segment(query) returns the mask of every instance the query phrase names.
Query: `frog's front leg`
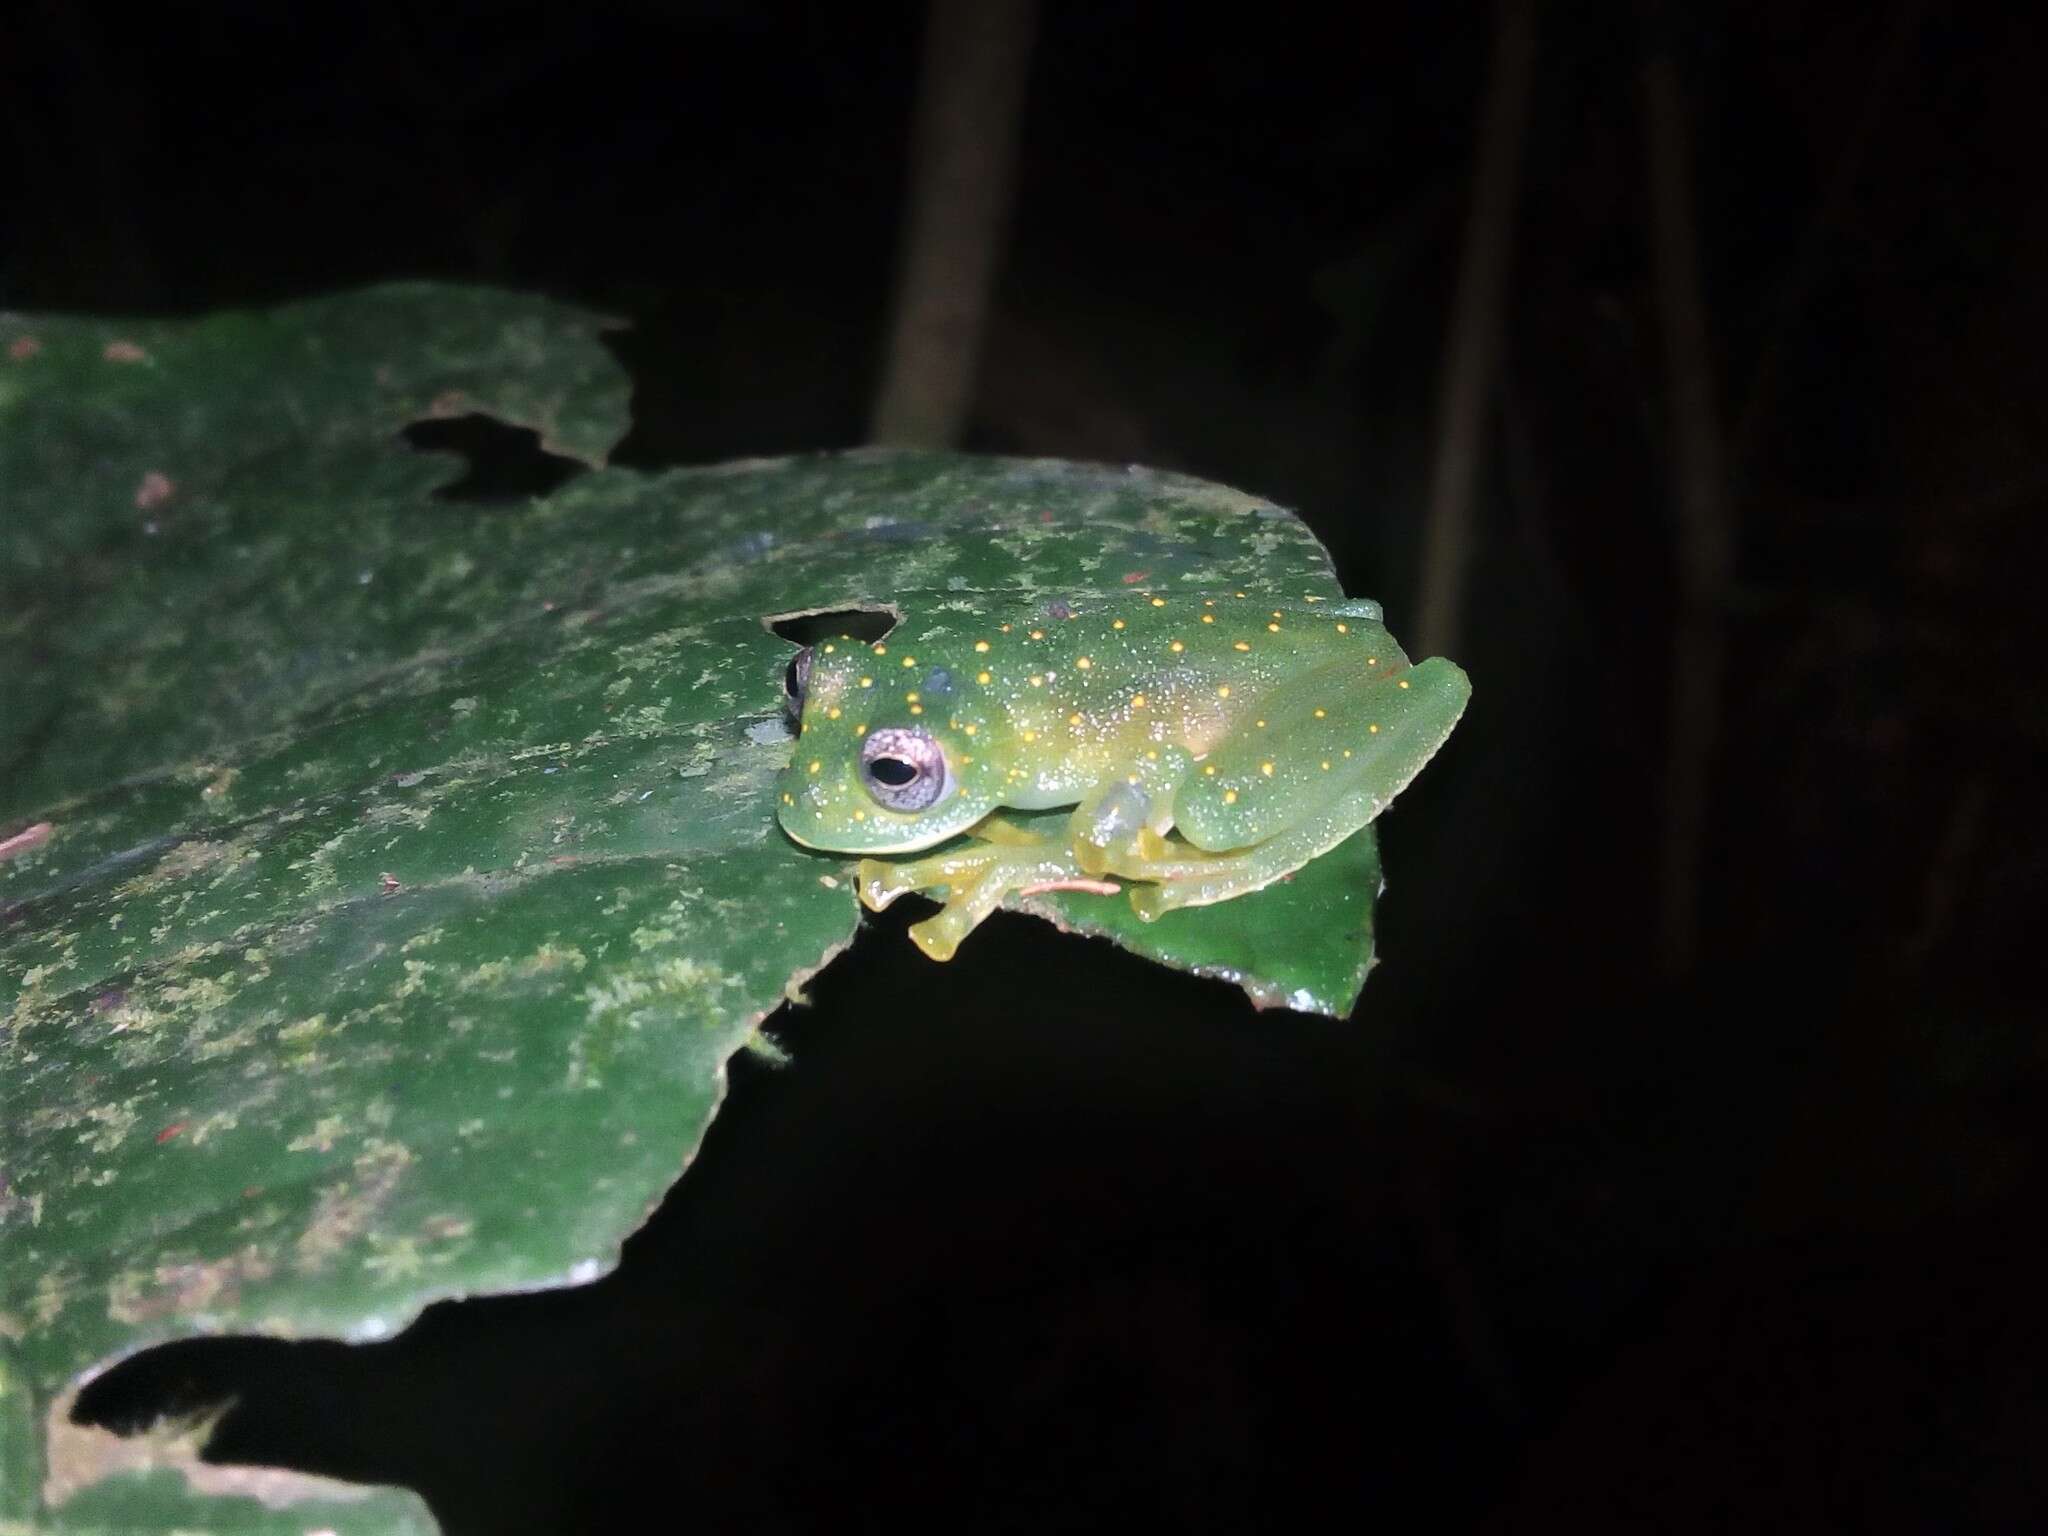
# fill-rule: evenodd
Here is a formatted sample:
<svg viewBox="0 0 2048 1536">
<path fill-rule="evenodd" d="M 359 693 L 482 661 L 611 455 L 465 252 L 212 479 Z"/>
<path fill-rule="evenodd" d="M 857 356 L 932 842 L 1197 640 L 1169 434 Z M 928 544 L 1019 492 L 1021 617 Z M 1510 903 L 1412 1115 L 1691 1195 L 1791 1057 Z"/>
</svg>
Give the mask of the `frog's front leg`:
<svg viewBox="0 0 2048 1536">
<path fill-rule="evenodd" d="M 1165 836 L 1173 826 L 1174 794 L 1188 766 L 1188 755 L 1179 748 L 1147 749 L 1143 772 L 1135 772 L 1113 780 L 1082 800 L 1069 820 L 1069 834 L 1075 859 L 1081 869 L 1091 876 L 1126 873 L 1125 866 L 1164 858 L 1170 848 Z"/>
<path fill-rule="evenodd" d="M 1055 888 L 1084 888 L 1114 893 L 1115 887 L 1089 877 L 1078 865 L 1070 847 L 994 814 L 972 828 L 972 841 L 961 848 L 906 862 L 863 859 L 855 875 L 861 902 L 877 912 L 907 891 L 943 893 L 940 913 L 911 927 L 911 938 L 934 960 L 948 960 L 969 933 L 996 910 L 1010 892 Z"/>
<path fill-rule="evenodd" d="M 1167 855 L 1173 785 L 1186 764 L 1183 752 L 1167 747 L 1143 759 L 1146 772 L 1125 774 L 1085 795 L 1067 821 L 1065 839 L 1056 839 L 994 813 L 971 828 L 971 841 L 959 848 L 907 862 L 863 859 L 855 877 L 861 901 L 872 910 L 881 910 L 905 892 L 922 891 L 939 896 L 945 905 L 939 914 L 911 928 L 911 937 L 932 958 L 948 959 L 968 934 L 999 907 L 1006 896 L 1058 889 L 1114 895 L 1122 888 L 1104 876 Z"/>
</svg>

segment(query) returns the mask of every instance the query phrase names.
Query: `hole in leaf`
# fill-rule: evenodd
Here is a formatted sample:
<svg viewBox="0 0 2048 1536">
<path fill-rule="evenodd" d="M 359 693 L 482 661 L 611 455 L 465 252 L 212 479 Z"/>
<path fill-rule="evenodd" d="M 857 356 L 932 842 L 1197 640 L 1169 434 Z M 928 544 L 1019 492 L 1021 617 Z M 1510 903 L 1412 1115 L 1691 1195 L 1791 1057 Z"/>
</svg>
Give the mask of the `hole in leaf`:
<svg viewBox="0 0 2048 1536">
<path fill-rule="evenodd" d="M 454 418 L 415 422 L 401 432 L 411 447 L 422 452 L 459 454 L 468 468 L 460 479 L 435 491 L 436 499 L 471 503 L 513 501 L 548 494 L 586 469 L 579 462 L 544 451 L 534 430 L 509 425 L 485 416 L 473 414 Z"/>
<path fill-rule="evenodd" d="M 875 605 L 808 610 L 762 616 L 762 624 L 770 631 L 797 646 L 809 646 L 820 640 L 848 636 L 869 643 L 882 639 L 901 621 L 901 612 L 892 606 Z"/>
</svg>

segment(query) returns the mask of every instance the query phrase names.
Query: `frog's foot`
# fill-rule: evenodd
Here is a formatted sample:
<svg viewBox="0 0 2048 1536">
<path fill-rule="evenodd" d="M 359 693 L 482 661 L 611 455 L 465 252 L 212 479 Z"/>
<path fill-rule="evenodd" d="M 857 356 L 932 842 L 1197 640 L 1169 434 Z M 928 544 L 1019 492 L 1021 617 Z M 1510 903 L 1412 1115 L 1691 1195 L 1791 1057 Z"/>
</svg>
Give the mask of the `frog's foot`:
<svg viewBox="0 0 2048 1536">
<path fill-rule="evenodd" d="M 907 890 L 935 894 L 945 904 L 937 915 L 913 926 L 909 935 L 931 959 L 948 960 L 967 935 L 997 909 L 1005 895 L 1015 891 L 1075 888 L 1083 879 L 1069 849 L 994 817 L 976 829 L 976 840 L 958 850 L 903 863 L 872 859 L 861 860 L 855 880 L 861 901 L 872 910 L 881 910 Z"/>
</svg>

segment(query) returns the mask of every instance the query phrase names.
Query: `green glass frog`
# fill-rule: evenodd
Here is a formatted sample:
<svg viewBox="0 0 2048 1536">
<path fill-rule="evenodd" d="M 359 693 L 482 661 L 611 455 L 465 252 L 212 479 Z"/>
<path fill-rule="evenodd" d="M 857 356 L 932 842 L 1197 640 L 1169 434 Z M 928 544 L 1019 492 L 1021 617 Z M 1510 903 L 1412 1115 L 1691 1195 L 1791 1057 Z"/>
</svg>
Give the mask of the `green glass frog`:
<svg viewBox="0 0 2048 1536">
<path fill-rule="evenodd" d="M 1441 747 L 1462 713 L 1471 689 L 1463 670 L 1441 657 L 1412 664 L 1383 625 L 1377 603 L 1309 598 L 1287 603 L 1259 593 L 1138 591 L 1025 605 L 992 615 L 939 611 L 905 620 L 880 643 L 842 637 L 810 645 L 790 662 L 785 684 L 800 736 L 780 790 L 779 821 L 792 838 L 811 849 L 866 854 L 856 874 L 861 901 L 877 911 L 908 890 L 940 893 L 944 910 L 910 930 L 925 953 L 941 961 L 1012 892 L 1124 889 L 1140 917 L 1237 898 L 1286 877 L 1375 819 Z M 1062 836 L 1047 836 L 1002 813 L 1073 806 Z M 897 858 L 964 836 L 960 844 L 910 861 Z"/>
</svg>

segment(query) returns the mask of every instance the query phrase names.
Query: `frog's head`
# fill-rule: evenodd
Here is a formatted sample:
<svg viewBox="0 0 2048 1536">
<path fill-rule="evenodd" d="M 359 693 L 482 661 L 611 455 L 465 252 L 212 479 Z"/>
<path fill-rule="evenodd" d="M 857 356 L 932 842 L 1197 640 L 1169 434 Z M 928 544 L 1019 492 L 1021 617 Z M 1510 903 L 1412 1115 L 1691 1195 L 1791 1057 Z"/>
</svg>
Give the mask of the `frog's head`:
<svg viewBox="0 0 2048 1536">
<path fill-rule="evenodd" d="M 966 829 L 995 806 L 976 767 L 975 723 L 957 719 L 952 678 L 944 666 L 920 666 L 914 654 L 893 655 L 890 647 L 843 637 L 809 646 L 790 661 L 785 676 L 785 698 L 799 730 L 793 758 L 780 783 L 779 820 L 797 843 L 822 850 L 878 854 L 926 849 Z"/>
</svg>

